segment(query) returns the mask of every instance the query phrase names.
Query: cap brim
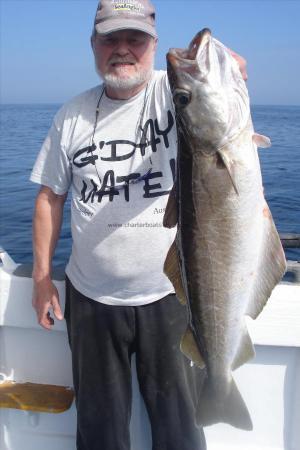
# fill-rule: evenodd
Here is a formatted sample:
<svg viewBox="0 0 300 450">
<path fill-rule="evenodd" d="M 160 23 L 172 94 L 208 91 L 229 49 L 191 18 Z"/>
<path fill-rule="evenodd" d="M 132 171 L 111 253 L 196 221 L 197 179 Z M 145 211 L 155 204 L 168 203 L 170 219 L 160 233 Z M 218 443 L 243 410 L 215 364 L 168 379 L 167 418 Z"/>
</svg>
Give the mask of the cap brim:
<svg viewBox="0 0 300 450">
<path fill-rule="evenodd" d="M 140 21 L 131 20 L 127 20 L 123 18 L 122 20 L 116 19 L 118 20 L 112 20 L 112 19 L 107 22 L 102 22 L 95 25 L 95 29 L 98 35 L 105 35 L 113 32 L 130 29 L 141 31 L 146 33 L 150 35 L 156 39 L 157 35 L 155 28 L 149 24 L 145 23 L 141 23 Z"/>
</svg>

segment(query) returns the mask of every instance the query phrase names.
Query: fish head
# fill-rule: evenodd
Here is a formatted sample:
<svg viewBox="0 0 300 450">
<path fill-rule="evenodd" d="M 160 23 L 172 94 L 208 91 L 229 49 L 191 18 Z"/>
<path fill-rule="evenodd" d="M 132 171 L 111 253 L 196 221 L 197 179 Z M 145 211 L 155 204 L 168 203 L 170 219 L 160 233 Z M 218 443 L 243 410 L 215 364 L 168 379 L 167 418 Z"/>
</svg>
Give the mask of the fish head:
<svg viewBox="0 0 300 450">
<path fill-rule="evenodd" d="M 226 47 L 220 42 L 213 38 L 210 30 L 206 27 L 196 35 L 187 49 L 172 48 L 167 54 L 168 76 L 175 106 L 178 126 L 187 138 L 193 152 L 198 151 L 209 154 L 213 154 L 230 139 L 241 131 L 248 123 L 250 112 L 248 92 L 237 62 Z"/>
</svg>

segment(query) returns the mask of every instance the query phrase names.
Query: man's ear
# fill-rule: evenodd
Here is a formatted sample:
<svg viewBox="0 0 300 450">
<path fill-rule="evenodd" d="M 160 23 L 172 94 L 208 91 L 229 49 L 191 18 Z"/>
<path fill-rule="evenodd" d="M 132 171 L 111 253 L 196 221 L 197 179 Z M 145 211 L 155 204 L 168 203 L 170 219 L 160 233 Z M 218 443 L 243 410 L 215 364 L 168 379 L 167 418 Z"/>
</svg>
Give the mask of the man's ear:
<svg viewBox="0 0 300 450">
<path fill-rule="evenodd" d="M 96 37 L 95 30 L 93 29 L 90 39 L 90 44 L 93 51 L 94 52 L 95 41 Z"/>
</svg>

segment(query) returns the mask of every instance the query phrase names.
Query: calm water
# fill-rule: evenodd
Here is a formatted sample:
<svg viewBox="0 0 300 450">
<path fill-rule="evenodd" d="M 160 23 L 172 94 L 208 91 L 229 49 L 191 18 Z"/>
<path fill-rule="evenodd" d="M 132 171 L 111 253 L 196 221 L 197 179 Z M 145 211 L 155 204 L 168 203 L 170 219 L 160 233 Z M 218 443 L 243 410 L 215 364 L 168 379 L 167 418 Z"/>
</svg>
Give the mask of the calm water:
<svg viewBox="0 0 300 450">
<path fill-rule="evenodd" d="M 31 224 L 34 199 L 39 186 L 28 181 L 31 169 L 37 154 L 50 126 L 53 117 L 60 105 L 1 105 L 0 154 L 0 226 L 1 230 L 0 245 L 18 262 L 32 262 L 31 237 Z M 273 144 L 270 149 L 263 149 L 259 151 L 262 168 L 266 197 L 279 232 L 300 232 L 300 204 L 299 200 L 300 190 L 300 106 L 254 106 L 252 112 L 253 120 L 257 132 L 269 136 Z M 55 256 L 54 264 L 65 264 L 71 247 L 71 238 L 69 228 L 69 201 L 65 211 L 65 218 L 61 236 Z M 289 259 L 300 259 L 300 250 L 291 250 L 286 253 Z"/>
</svg>

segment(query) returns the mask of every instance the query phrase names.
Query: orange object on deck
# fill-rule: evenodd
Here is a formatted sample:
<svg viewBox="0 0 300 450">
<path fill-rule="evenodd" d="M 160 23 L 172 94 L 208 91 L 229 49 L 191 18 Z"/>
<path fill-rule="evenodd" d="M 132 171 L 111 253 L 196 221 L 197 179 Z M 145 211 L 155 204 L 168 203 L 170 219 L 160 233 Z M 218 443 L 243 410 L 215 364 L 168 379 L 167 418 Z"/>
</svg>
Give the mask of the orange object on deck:
<svg viewBox="0 0 300 450">
<path fill-rule="evenodd" d="M 73 389 L 69 387 L 43 384 L 29 383 L 18 383 L 11 381 L 0 383 L 0 408 L 12 408 L 37 412 L 58 413 L 64 412 L 70 408 L 74 397 Z"/>
</svg>

